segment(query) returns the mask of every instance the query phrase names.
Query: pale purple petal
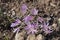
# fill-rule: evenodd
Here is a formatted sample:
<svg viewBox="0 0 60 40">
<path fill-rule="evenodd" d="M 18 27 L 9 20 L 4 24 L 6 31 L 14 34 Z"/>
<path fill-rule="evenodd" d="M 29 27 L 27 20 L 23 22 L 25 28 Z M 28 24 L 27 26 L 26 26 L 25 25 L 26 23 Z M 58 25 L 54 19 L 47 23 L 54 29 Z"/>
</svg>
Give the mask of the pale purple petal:
<svg viewBox="0 0 60 40">
<path fill-rule="evenodd" d="M 16 19 L 14 23 L 11 23 L 11 27 L 13 27 L 17 26 L 22 22 L 18 19 Z"/>
<path fill-rule="evenodd" d="M 12 23 L 11 26 L 12 27 L 18 26 L 20 24 L 18 23 Z"/>
<path fill-rule="evenodd" d="M 18 24 L 22 22 L 18 19 L 16 19 L 16 23 L 18 23 Z"/>
<path fill-rule="evenodd" d="M 34 17 L 29 15 L 25 17 L 24 20 L 25 20 L 29 21 L 33 19 L 33 18 Z"/>
<path fill-rule="evenodd" d="M 21 9 L 20 9 L 23 14 L 25 14 L 27 12 L 27 8 L 28 9 L 26 4 L 22 4 Z"/>
<path fill-rule="evenodd" d="M 34 19 L 34 17 L 29 15 L 27 16 L 23 19 L 25 23 L 28 23 L 29 25 L 29 21 Z"/>
<path fill-rule="evenodd" d="M 44 21 L 42 17 L 38 17 L 37 20 L 38 21 L 42 23 Z"/>
<path fill-rule="evenodd" d="M 33 22 L 32 26 L 33 24 L 35 28 L 38 28 L 38 22 L 36 23 Z"/>
<path fill-rule="evenodd" d="M 33 15 L 37 15 L 38 14 L 38 10 L 36 8 L 32 8 L 34 9 L 31 9 L 31 14 Z"/>
<path fill-rule="evenodd" d="M 15 27 L 16 25 L 17 24 L 13 23 L 12 22 L 11 27 Z"/>
</svg>

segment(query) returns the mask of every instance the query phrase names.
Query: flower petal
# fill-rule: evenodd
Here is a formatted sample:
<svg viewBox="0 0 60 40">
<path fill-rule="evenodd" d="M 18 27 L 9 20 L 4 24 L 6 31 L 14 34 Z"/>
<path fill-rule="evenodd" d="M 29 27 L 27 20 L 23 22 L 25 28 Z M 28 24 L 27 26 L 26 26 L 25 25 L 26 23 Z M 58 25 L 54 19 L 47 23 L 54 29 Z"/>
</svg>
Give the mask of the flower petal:
<svg viewBox="0 0 60 40">
<path fill-rule="evenodd" d="M 25 14 L 27 10 L 28 9 L 26 4 L 22 4 L 21 9 L 20 9 L 23 14 Z"/>
<path fill-rule="evenodd" d="M 31 14 L 33 15 L 37 15 L 38 14 L 38 10 L 36 8 L 32 8 L 34 9 L 31 9 Z"/>
<path fill-rule="evenodd" d="M 27 24 L 31 23 L 29 21 L 34 19 L 34 17 L 29 15 L 27 16 L 23 19 L 25 23 L 29 23 Z"/>
<path fill-rule="evenodd" d="M 44 21 L 42 17 L 38 17 L 37 20 L 38 21 L 42 23 Z"/>
<path fill-rule="evenodd" d="M 11 24 L 11 27 L 13 27 L 17 26 L 22 22 L 18 19 L 16 19 L 14 23 Z"/>
</svg>

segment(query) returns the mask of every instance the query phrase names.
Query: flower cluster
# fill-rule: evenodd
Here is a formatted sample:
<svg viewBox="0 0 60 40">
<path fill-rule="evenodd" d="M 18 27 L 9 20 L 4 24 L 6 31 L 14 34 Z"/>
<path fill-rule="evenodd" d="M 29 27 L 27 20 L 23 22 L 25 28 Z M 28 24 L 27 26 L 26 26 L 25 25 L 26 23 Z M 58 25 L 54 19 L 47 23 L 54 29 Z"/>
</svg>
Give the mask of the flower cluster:
<svg viewBox="0 0 60 40">
<path fill-rule="evenodd" d="M 49 33 L 53 32 L 50 26 L 49 27 L 49 23 L 44 21 L 45 20 L 41 17 L 38 17 L 37 20 L 42 23 L 41 26 L 43 31 L 48 34 Z"/>
<path fill-rule="evenodd" d="M 23 22 L 26 24 L 25 29 L 27 32 L 27 34 L 31 34 L 29 33 L 33 34 L 39 32 L 37 30 L 39 27 L 40 24 L 42 26 L 42 30 L 46 33 L 51 33 L 52 31 L 50 30 L 52 30 L 49 25 L 49 23 L 46 24 L 46 23 L 43 18 L 44 17 L 39 17 L 39 15 L 36 19 L 36 20 L 34 18 L 37 14 L 38 16 L 38 10 L 36 8 L 32 8 L 30 11 L 30 14 L 29 14 L 23 18 Z M 26 4 L 22 4 L 20 10 L 22 13 L 22 14 L 26 14 L 26 13 L 28 9 L 28 8 Z M 11 27 L 15 27 L 22 23 L 19 19 L 16 19 L 14 23 L 11 24 Z M 14 30 L 14 32 L 19 30 L 19 28 L 18 28 Z M 35 24 L 33 20 L 35 20 L 36 22 Z M 37 23 L 40 22 L 42 24 Z"/>
</svg>

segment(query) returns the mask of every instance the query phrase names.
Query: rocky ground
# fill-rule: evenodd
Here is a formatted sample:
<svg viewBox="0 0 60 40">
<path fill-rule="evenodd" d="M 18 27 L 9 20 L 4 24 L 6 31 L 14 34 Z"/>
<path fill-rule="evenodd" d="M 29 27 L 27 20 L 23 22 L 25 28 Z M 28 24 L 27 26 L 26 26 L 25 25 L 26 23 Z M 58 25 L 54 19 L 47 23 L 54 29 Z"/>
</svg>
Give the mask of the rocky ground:
<svg viewBox="0 0 60 40">
<path fill-rule="evenodd" d="M 60 0 L 0 0 L 0 40 L 60 40 Z M 29 23 L 33 24 L 34 23 L 38 23 L 37 27 L 36 24 L 35 26 L 33 25 L 29 25 Z M 29 17 L 27 19 L 23 19 L 27 16 L 29 16 L 28 15 L 32 17 Z M 41 17 L 40 18 L 40 19 L 37 18 Z M 17 18 L 18 20 L 19 21 L 16 20 Z M 34 27 L 36 26 L 36 28 Z M 30 22 L 27 22 L 28 21 Z"/>
</svg>

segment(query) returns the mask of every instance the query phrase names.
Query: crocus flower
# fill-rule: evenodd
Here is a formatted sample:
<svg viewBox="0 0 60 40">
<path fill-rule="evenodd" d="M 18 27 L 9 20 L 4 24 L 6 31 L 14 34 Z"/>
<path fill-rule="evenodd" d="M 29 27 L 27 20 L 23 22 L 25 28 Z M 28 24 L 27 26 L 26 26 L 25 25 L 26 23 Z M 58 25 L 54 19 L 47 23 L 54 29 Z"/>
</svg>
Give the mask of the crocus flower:
<svg viewBox="0 0 60 40">
<path fill-rule="evenodd" d="M 27 8 L 28 9 L 26 4 L 22 4 L 21 9 L 20 9 L 23 15 L 24 14 L 27 12 Z"/>
<path fill-rule="evenodd" d="M 32 33 L 31 34 L 37 33 L 37 28 L 34 28 L 36 27 L 32 24 L 28 24 L 25 28 L 25 30 L 27 31 L 27 35 L 28 34 Z"/>
<path fill-rule="evenodd" d="M 48 27 L 49 23 L 46 24 L 44 21 L 43 27 L 43 31 L 48 34 L 49 33 L 53 32 L 51 28 L 50 27 L 49 25 Z"/>
<path fill-rule="evenodd" d="M 32 16 L 33 15 L 37 15 L 38 14 L 38 10 L 36 8 L 32 8 L 31 11 Z"/>
<path fill-rule="evenodd" d="M 23 19 L 25 23 L 29 23 L 29 21 L 34 19 L 34 17 L 29 15 L 27 16 Z"/>
<path fill-rule="evenodd" d="M 22 22 L 18 19 L 16 19 L 14 23 L 11 24 L 11 27 L 13 27 L 17 26 Z"/>
</svg>

